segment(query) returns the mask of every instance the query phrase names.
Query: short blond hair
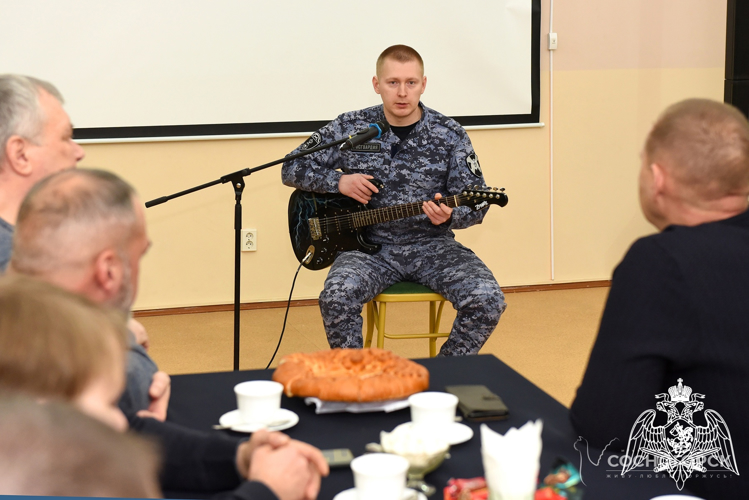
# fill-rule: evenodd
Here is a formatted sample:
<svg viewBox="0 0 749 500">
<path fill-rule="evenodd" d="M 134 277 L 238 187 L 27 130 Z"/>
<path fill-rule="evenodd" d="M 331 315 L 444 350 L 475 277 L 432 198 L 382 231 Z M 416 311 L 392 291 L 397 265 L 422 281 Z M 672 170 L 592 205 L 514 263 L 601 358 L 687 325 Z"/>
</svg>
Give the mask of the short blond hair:
<svg viewBox="0 0 749 500">
<path fill-rule="evenodd" d="M 644 151 L 648 163 L 667 162 L 676 180 L 684 187 L 700 195 L 704 199 L 716 199 L 724 196 L 749 193 L 749 122 L 739 110 L 730 105 L 706 99 L 689 99 L 670 106 L 661 114 L 647 138 Z"/>
<path fill-rule="evenodd" d="M 419 53 L 414 49 L 408 46 L 399 44 L 400 45 L 394 45 L 387 48 L 381 53 L 376 62 L 376 74 L 379 76 L 385 60 L 390 59 L 403 63 L 416 60 L 419 64 L 423 74 L 424 68 L 423 60 Z"/>
<path fill-rule="evenodd" d="M 50 284 L 31 278 L 18 275 L 8 275 L 0 278 L 0 389 L 19 392 L 42 398 L 72 400 L 81 394 L 93 380 L 112 369 L 114 356 L 121 356 L 124 362 L 127 344 L 126 317 L 120 312 L 99 306 L 80 296 L 75 295 Z"/>
</svg>

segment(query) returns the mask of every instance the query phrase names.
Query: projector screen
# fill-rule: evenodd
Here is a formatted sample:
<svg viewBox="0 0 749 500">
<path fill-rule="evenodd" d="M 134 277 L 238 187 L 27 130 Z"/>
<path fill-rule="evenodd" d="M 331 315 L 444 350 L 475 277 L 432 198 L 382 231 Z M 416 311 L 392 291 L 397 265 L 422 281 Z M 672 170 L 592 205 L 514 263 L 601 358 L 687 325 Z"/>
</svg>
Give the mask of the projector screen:
<svg viewBox="0 0 749 500">
<path fill-rule="evenodd" d="M 209 0 L 0 0 L 0 72 L 27 74 L 50 81 L 63 93 L 78 139 L 177 137 L 311 132 L 343 112 L 381 103 L 371 84 L 376 58 L 385 47 L 400 43 L 414 47 L 423 56 L 428 84 L 422 102 L 466 125 L 538 123 L 539 104 L 540 0 L 413 0 L 409 2 L 386 0 L 370 3 L 335 0 Z"/>
</svg>

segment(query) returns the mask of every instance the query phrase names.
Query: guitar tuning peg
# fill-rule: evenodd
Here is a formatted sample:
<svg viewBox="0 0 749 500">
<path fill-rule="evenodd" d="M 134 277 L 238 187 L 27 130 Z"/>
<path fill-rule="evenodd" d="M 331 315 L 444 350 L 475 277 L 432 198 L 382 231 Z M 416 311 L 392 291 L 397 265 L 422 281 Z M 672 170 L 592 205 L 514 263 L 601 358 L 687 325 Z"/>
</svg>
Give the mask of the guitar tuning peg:
<svg viewBox="0 0 749 500">
<path fill-rule="evenodd" d="M 500 191 L 503 192 L 505 191 L 505 188 L 500 188 Z"/>
<path fill-rule="evenodd" d="M 479 186 L 478 185 L 474 185 L 473 188 L 475 190 L 479 190 Z"/>
<path fill-rule="evenodd" d="M 493 191 L 497 191 L 499 189 L 497 187 L 493 187 L 492 189 Z"/>
</svg>

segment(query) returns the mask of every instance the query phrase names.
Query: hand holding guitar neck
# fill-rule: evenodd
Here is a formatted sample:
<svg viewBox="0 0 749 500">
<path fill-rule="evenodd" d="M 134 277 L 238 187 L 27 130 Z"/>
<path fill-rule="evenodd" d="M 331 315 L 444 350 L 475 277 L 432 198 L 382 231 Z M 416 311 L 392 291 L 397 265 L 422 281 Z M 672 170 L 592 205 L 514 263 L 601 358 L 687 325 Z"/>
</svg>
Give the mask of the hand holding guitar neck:
<svg viewBox="0 0 749 500">
<path fill-rule="evenodd" d="M 452 208 L 445 203 L 441 202 L 442 196 L 440 193 L 436 193 L 434 201 L 424 201 L 422 208 L 423 211 L 434 225 L 439 225 L 448 221 L 452 215 Z"/>
</svg>

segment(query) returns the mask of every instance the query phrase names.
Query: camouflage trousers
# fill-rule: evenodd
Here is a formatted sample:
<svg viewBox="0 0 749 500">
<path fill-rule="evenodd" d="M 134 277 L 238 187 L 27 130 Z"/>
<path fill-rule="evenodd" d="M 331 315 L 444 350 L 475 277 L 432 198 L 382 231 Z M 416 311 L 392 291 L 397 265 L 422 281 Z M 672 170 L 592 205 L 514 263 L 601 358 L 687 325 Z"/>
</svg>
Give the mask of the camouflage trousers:
<svg viewBox="0 0 749 500">
<path fill-rule="evenodd" d="M 472 251 L 451 238 L 439 238 L 408 245 L 384 245 L 378 253 L 370 255 L 357 251 L 344 252 L 337 257 L 330 270 L 319 300 L 324 325 L 331 348 L 361 348 L 363 344 L 362 328 L 363 324 L 362 312 L 363 306 L 387 287 L 401 281 L 409 281 L 428 286 L 451 302 L 457 313 L 449 338 L 442 346 L 439 354 L 444 356 L 477 354 L 494 330 L 506 306 L 503 293 L 490 270 Z"/>
</svg>

